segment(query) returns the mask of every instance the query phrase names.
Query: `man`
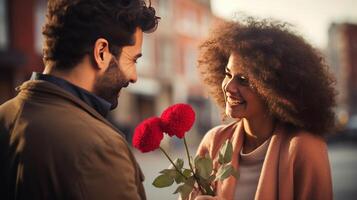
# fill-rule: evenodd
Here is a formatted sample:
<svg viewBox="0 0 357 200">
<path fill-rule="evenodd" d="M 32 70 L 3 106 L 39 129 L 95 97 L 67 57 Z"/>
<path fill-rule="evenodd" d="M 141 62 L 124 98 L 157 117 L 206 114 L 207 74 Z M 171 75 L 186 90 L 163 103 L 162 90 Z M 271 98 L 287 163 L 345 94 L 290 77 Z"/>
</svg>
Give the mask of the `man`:
<svg viewBox="0 0 357 200">
<path fill-rule="evenodd" d="M 143 175 L 128 145 L 120 132 L 105 119 L 108 111 L 116 107 L 120 90 L 137 80 L 136 61 L 141 55 L 143 32 L 155 31 L 158 21 L 153 7 L 147 6 L 143 0 L 49 0 L 46 23 L 43 30 L 44 39 L 44 59 L 45 69 L 43 73 L 34 73 L 31 79 L 18 87 L 19 95 L 0 106 L 0 199 L 97 199 L 110 200 L 114 199 L 133 200 L 146 198 L 142 183 Z"/>
</svg>

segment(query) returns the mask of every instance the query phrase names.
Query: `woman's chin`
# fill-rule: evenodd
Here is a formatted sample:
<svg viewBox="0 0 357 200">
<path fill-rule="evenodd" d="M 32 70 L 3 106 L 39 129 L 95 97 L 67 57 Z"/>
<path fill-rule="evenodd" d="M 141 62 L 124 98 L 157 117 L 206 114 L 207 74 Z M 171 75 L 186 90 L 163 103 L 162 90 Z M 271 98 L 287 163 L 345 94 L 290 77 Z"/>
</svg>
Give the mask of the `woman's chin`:
<svg viewBox="0 0 357 200">
<path fill-rule="evenodd" d="M 225 112 L 228 117 L 235 119 L 239 119 L 243 118 L 242 113 L 240 112 L 235 112 L 237 111 L 230 109 L 232 108 L 226 108 Z"/>
<path fill-rule="evenodd" d="M 229 114 L 230 118 L 239 120 L 243 118 L 242 117 L 238 115 L 230 115 Z"/>
</svg>

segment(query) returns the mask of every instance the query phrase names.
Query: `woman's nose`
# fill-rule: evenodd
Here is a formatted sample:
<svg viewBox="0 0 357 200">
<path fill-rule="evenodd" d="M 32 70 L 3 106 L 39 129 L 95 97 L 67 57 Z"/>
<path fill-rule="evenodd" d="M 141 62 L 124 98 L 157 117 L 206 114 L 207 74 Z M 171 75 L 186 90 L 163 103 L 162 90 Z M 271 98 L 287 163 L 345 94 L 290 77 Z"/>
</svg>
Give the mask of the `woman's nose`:
<svg viewBox="0 0 357 200">
<path fill-rule="evenodd" d="M 239 91 L 238 85 L 234 79 L 230 79 L 226 84 L 224 89 L 226 90 L 224 91 L 231 93 L 235 93 Z"/>
</svg>

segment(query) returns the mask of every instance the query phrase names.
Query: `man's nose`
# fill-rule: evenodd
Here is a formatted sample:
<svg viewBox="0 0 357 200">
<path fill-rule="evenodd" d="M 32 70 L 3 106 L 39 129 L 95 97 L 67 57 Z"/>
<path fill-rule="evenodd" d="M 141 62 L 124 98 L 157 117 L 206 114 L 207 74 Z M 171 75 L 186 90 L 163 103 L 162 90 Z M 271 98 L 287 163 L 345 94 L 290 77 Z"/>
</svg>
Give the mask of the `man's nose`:
<svg viewBox="0 0 357 200">
<path fill-rule="evenodd" d="M 132 74 L 131 73 L 130 80 L 129 79 L 130 83 L 134 83 L 137 82 L 138 76 L 137 77 L 136 67 L 135 67 Z"/>
</svg>

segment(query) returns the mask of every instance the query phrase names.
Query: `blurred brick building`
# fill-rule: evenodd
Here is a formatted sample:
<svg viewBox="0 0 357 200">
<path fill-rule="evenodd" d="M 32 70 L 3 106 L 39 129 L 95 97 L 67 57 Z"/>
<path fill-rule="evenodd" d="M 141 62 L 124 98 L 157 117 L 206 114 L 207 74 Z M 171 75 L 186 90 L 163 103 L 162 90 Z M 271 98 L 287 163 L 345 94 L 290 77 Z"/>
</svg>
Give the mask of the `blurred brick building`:
<svg viewBox="0 0 357 200">
<path fill-rule="evenodd" d="M 336 23 L 332 23 L 329 29 L 328 58 L 334 73 L 337 79 L 338 101 L 338 106 L 337 113 L 339 118 L 342 125 L 355 126 L 357 127 L 357 24 L 342 23 L 338 24 Z"/>
<path fill-rule="evenodd" d="M 125 105 L 118 108 L 114 115 L 115 120 L 120 124 L 129 126 L 128 132 L 132 134 L 132 128 L 143 119 L 151 116 L 158 115 L 168 106 L 174 103 L 182 102 L 191 104 L 194 108 L 197 114 L 194 133 L 203 133 L 207 130 L 219 122 L 219 115 L 216 109 L 206 97 L 196 69 L 199 43 L 207 36 L 212 25 L 220 20 L 212 14 L 210 0 L 154 0 L 153 4 L 161 18 L 158 30 L 152 35 L 145 36 L 143 47 L 143 56 L 138 65 L 139 79 L 137 83 L 121 94 L 119 105 Z"/>
<path fill-rule="evenodd" d="M 38 71 L 42 69 L 41 51 L 36 51 L 37 35 L 41 30 L 36 30 L 36 24 L 38 24 L 37 15 L 38 2 L 34 0 L 0 0 L 0 104 L 16 94 L 14 88 L 24 80 L 29 78 L 31 71 Z"/>
<path fill-rule="evenodd" d="M 194 132 L 203 134 L 208 129 L 219 122 L 219 114 L 211 102 L 207 99 L 196 71 L 196 63 L 198 52 L 198 46 L 201 40 L 207 36 L 210 27 L 219 19 L 212 14 L 210 0 L 151 0 L 161 18 L 158 30 L 153 34 L 144 35 L 143 56 L 139 61 L 138 66 L 139 79 L 137 83 L 122 91 L 119 106 L 112 114 L 111 120 L 130 136 L 134 127 L 142 120 L 150 116 L 159 115 L 161 111 L 171 104 L 181 102 L 193 105 L 197 114 Z M 16 94 L 14 88 L 22 82 L 29 79 L 32 71 L 42 72 L 43 68 L 42 59 L 42 27 L 45 20 L 47 0 L 0 0 L 0 104 Z"/>
</svg>

